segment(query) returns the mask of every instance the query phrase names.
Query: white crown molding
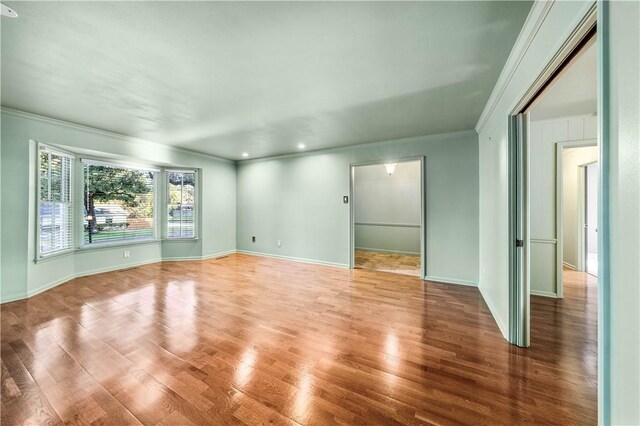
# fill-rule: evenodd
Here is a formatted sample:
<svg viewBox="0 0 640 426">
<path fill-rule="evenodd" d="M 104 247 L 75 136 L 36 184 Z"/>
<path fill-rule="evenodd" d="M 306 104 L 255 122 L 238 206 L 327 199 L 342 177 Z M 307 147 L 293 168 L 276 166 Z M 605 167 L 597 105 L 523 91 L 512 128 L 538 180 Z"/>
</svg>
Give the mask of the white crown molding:
<svg viewBox="0 0 640 426">
<path fill-rule="evenodd" d="M 109 131 L 49 117 L 1 106 L 0 111 L 5 114 L 12 115 L 17 117 L 29 119 L 45 123 L 90 133 L 106 137 L 115 138 L 148 146 L 151 149 L 165 149 L 176 152 L 197 156 L 228 163 L 235 163 L 235 161 L 228 159 L 196 151 L 190 150 L 156 142 L 138 138 L 114 132 Z"/>
<path fill-rule="evenodd" d="M 373 147 L 399 143 L 409 143 L 421 141 L 427 142 L 435 140 L 444 140 L 478 135 L 474 129 L 465 130 L 425 135 L 414 136 L 410 137 L 386 140 L 360 143 L 335 147 L 330 147 L 314 150 L 269 156 L 242 160 L 237 160 L 237 164 L 246 164 L 283 159 L 313 155 L 317 155 L 347 151 L 357 149 L 364 149 Z"/>
<path fill-rule="evenodd" d="M 554 0 L 546 1 L 535 1 L 529 14 L 507 60 L 481 115 L 475 127 L 477 133 L 480 134 L 489 118 L 493 112 L 518 68 L 538 32 L 548 15 L 554 3 Z"/>
</svg>

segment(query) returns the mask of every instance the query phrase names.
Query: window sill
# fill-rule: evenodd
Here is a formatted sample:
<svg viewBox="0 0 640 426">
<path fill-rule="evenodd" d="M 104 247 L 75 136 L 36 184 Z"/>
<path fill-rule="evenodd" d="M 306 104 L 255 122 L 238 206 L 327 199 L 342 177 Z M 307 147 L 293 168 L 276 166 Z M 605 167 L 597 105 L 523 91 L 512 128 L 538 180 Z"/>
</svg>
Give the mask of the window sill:
<svg viewBox="0 0 640 426">
<path fill-rule="evenodd" d="M 37 264 L 58 259 L 81 252 L 97 251 L 115 249 L 132 246 L 163 243 L 167 242 L 184 243 L 197 243 L 200 238 L 167 238 L 163 239 L 153 239 L 124 242 L 102 243 L 95 243 L 91 245 L 80 246 L 80 247 L 55 253 L 34 259 L 34 263 Z"/>
<path fill-rule="evenodd" d="M 77 250 L 74 249 L 68 249 L 70 250 L 66 250 L 54 253 L 44 256 L 35 258 L 33 263 L 37 264 L 45 262 L 62 258 L 72 254 Z"/>
<path fill-rule="evenodd" d="M 105 250 L 117 248 L 122 247 L 134 246 L 138 245 L 155 244 L 160 243 L 164 240 L 158 239 L 146 239 L 142 240 L 137 240 L 117 242 L 113 242 L 95 243 L 88 245 L 83 245 L 77 248 L 76 252 L 88 251 L 97 250 Z"/>
</svg>

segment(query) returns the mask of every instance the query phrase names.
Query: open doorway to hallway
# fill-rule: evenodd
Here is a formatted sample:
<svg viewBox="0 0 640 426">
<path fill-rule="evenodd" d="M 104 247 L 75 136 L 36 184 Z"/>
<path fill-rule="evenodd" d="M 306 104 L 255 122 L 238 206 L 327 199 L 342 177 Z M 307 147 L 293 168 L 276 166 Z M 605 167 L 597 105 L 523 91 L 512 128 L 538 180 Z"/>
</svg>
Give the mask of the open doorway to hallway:
<svg viewBox="0 0 640 426">
<path fill-rule="evenodd" d="M 597 254 L 597 178 L 598 156 L 597 95 L 597 51 L 594 37 L 576 55 L 573 60 L 533 105 L 529 112 L 529 138 L 530 256 L 530 291 L 531 295 L 564 298 L 564 270 L 586 273 L 588 265 L 596 276 L 597 262 L 592 261 Z"/>
<path fill-rule="evenodd" d="M 524 295 L 530 317 L 530 332 L 522 345 L 545 350 L 563 358 L 573 366 L 575 386 L 565 392 L 580 393 L 581 398 L 597 405 L 598 336 L 597 250 L 598 167 L 599 161 L 598 133 L 597 70 L 596 38 L 595 33 L 574 52 L 562 70 L 530 104 L 524 111 L 526 133 L 522 139 L 523 165 L 521 169 L 524 184 L 520 189 L 522 197 L 522 223 L 525 254 L 523 279 L 528 286 L 529 293 Z M 594 423 L 597 413 L 593 412 Z"/>
<path fill-rule="evenodd" d="M 352 215 L 354 268 L 375 270 L 415 276 L 421 276 L 422 258 L 422 209 L 421 160 L 354 166 L 352 171 L 353 209 Z"/>
</svg>

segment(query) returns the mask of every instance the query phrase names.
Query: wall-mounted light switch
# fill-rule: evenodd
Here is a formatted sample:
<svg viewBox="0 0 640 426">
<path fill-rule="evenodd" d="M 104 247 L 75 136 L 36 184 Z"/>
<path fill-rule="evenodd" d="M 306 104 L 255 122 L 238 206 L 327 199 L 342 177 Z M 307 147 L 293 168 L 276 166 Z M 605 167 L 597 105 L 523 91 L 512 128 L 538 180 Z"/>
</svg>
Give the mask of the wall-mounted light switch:
<svg viewBox="0 0 640 426">
<path fill-rule="evenodd" d="M 348 204 L 349 202 L 349 196 L 345 195 L 344 197 L 343 195 L 343 202 L 344 204 Z"/>
</svg>

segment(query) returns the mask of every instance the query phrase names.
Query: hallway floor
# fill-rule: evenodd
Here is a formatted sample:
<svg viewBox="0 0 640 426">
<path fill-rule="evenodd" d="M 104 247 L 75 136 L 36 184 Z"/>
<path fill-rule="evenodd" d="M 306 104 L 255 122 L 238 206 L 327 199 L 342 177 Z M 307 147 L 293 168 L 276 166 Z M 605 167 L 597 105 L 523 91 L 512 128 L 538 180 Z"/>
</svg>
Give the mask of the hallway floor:
<svg viewBox="0 0 640 426">
<path fill-rule="evenodd" d="M 355 267 L 359 269 L 364 269 L 401 274 L 420 277 L 420 256 L 409 255 L 382 253 L 360 250 L 355 250 Z"/>
</svg>

